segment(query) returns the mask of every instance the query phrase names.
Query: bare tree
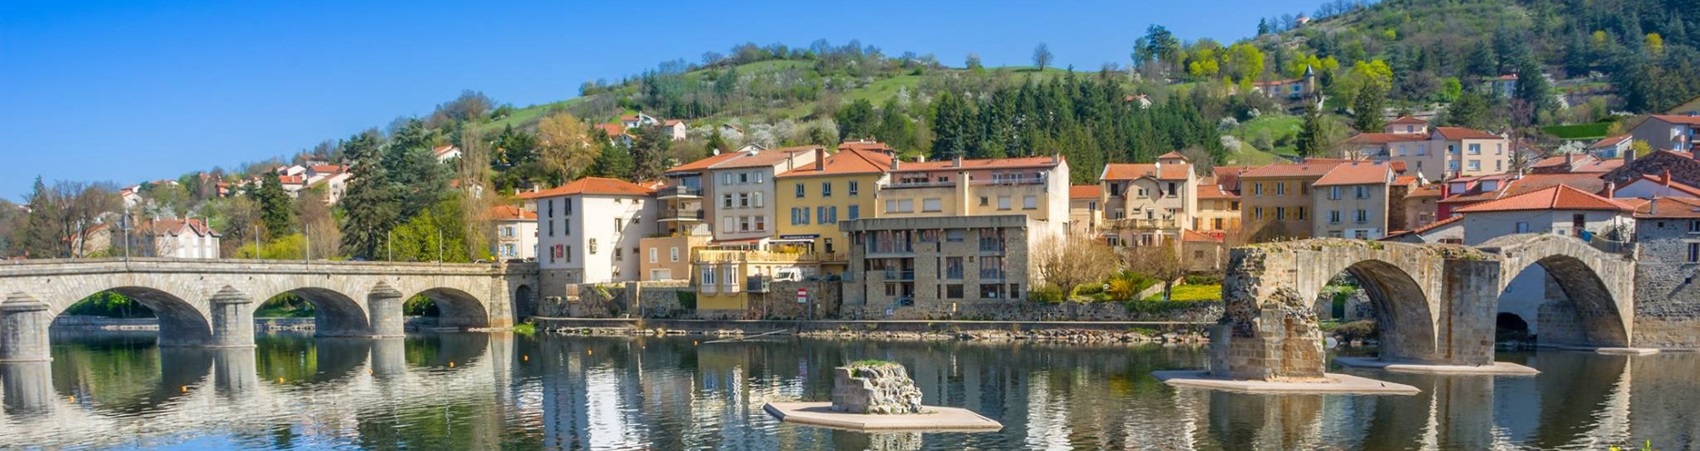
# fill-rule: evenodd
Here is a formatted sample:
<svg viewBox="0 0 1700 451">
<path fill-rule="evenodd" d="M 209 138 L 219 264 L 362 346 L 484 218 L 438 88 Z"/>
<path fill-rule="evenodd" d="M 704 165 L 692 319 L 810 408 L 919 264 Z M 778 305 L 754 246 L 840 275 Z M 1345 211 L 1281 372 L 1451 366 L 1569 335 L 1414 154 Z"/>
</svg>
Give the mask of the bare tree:
<svg viewBox="0 0 1700 451">
<path fill-rule="evenodd" d="M 1099 282 L 1113 275 L 1121 267 L 1120 262 L 1112 249 L 1106 245 L 1082 236 L 1052 237 L 1042 240 L 1036 251 L 1039 275 L 1046 282 L 1062 288 L 1067 296 L 1071 296 L 1076 288 L 1082 284 Z"/>
<path fill-rule="evenodd" d="M 339 255 L 341 232 L 328 204 L 324 186 L 314 188 L 301 191 L 293 205 L 302 227 L 302 231 L 306 238 L 309 251 L 308 257 L 314 259 L 325 259 Z"/>
<path fill-rule="evenodd" d="M 1162 298 L 1165 302 L 1170 299 L 1174 281 L 1186 275 L 1187 271 L 1186 265 L 1180 259 L 1174 242 L 1161 244 L 1128 248 L 1126 257 L 1131 270 L 1162 281 L 1163 287 L 1163 294 Z"/>
<path fill-rule="evenodd" d="M 582 121 L 568 113 L 560 113 L 544 118 L 539 123 L 537 136 L 544 166 L 561 175 L 561 180 L 572 180 L 584 174 L 591 166 L 600 150 L 598 143 L 591 134 L 592 130 Z"/>
<path fill-rule="evenodd" d="M 1046 43 L 1040 43 L 1035 48 L 1033 54 L 1033 62 L 1041 72 L 1051 63 L 1053 56 Z"/>
<path fill-rule="evenodd" d="M 238 255 L 238 251 L 242 246 L 254 243 L 257 237 L 263 237 L 265 232 L 261 224 L 259 204 L 250 196 L 236 196 L 219 201 L 213 209 L 220 222 L 212 226 L 221 232 L 220 255 L 233 258 Z"/>
<path fill-rule="evenodd" d="M 103 215 L 119 212 L 124 206 L 115 186 L 109 182 L 94 183 L 71 181 L 56 181 L 49 192 L 50 202 L 55 204 L 57 216 L 54 220 L 56 231 L 60 237 L 66 237 L 60 255 L 66 257 L 86 255 L 88 251 L 85 230 L 100 224 Z"/>
<path fill-rule="evenodd" d="M 475 127 L 468 127 L 461 132 L 460 145 L 463 152 L 457 177 L 461 185 L 460 206 L 464 220 L 466 255 L 478 256 L 490 251 L 494 245 L 491 232 L 493 225 L 491 210 L 496 205 L 497 193 L 491 188 L 490 177 L 491 146 L 484 137 L 483 132 Z"/>
</svg>

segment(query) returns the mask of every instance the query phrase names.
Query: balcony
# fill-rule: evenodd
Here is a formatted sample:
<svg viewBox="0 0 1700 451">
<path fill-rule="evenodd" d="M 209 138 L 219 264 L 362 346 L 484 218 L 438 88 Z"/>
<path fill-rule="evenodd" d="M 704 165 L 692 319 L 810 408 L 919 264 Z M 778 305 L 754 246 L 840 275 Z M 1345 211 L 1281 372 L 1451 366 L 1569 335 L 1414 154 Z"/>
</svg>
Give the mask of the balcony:
<svg viewBox="0 0 1700 451">
<path fill-rule="evenodd" d="M 694 263 L 742 263 L 746 262 L 763 263 L 814 263 L 822 261 L 821 255 L 809 253 L 792 253 L 765 251 L 735 250 L 714 250 L 705 249 L 696 251 Z"/>
<path fill-rule="evenodd" d="M 883 271 L 885 280 L 890 281 L 911 281 L 915 280 L 915 270 L 903 270 L 887 269 Z"/>
<path fill-rule="evenodd" d="M 1158 219 L 1131 218 L 1129 219 L 1115 219 L 1106 221 L 1106 227 L 1117 229 L 1156 229 L 1163 230 L 1180 228 L 1180 221 L 1172 218 Z"/>
<path fill-rule="evenodd" d="M 679 199 L 700 198 L 702 194 L 701 188 L 692 188 L 687 186 L 679 185 L 680 186 L 667 187 L 660 189 L 657 193 L 658 199 L 664 200 L 669 199 Z"/>
<path fill-rule="evenodd" d="M 886 189 L 924 188 L 954 187 L 957 182 L 950 181 L 903 182 L 893 182 L 884 187 Z"/>
<path fill-rule="evenodd" d="M 972 182 L 973 185 L 982 186 L 1002 186 L 1025 185 L 1042 185 L 1046 183 L 1046 177 L 1011 177 L 1007 178 L 1000 178 L 989 180 L 977 180 Z"/>
<path fill-rule="evenodd" d="M 706 215 L 705 210 L 699 209 L 687 209 L 675 210 L 669 209 L 661 212 L 659 216 L 659 220 L 664 222 L 669 221 L 690 221 L 695 222 L 706 220 Z"/>
</svg>

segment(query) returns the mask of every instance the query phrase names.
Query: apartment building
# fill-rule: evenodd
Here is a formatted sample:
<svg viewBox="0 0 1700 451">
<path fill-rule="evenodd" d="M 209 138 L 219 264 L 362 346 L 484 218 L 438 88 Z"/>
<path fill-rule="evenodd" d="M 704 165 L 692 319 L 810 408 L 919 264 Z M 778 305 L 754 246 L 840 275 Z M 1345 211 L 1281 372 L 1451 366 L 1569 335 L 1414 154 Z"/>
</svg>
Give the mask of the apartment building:
<svg viewBox="0 0 1700 451">
<path fill-rule="evenodd" d="M 1069 201 L 1070 219 L 1069 236 L 1084 236 L 1095 237 L 1095 233 L 1101 224 L 1103 216 L 1101 211 L 1102 191 L 1098 185 L 1076 185 L 1070 187 Z"/>
<path fill-rule="evenodd" d="M 777 242 L 795 244 L 838 264 L 826 272 L 840 273 L 849 242 L 837 223 L 877 215 L 879 188 L 888 183 L 893 157 L 888 153 L 842 147 L 838 153 L 827 156 L 824 149 L 817 148 L 813 163 L 776 175 L 777 192 L 775 204 L 780 215 L 777 221 Z"/>
<path fill-rule="evenodd" d="M 1376 240 L 1388 234 L 1391 186 L 1395 177 L 1390 165 L 1384 162 L 1352 162 L 1337 165 L 1311 185 L 1314 191 L 1312 211 L 1318 216 L 1313 222 L 1311 236 Z"/>
<path fill-rule="evenodd" d="M 1050 225 L 1025 214 L 1002 215 L 869 218 L 842 222 L 841 227 L 851 238 L 850 269 L 843 281 L 845 309 L 861 309 L 869 313 L 909 307 L 938 311 L 969 303 L 997 302 L 1024 299 L 1028 283 L 1040 283 L 1030 263 L 1029 251 L 1036 242 L 1051 233 L 1045 228 Z"/>
<path fill-rule="evenodd" d="M 537 201 L 538 241 L 541 254 L 538 259 L 542 284 L 549 290 L 569 284 L 637 280 L 640 276 L 641 239 L 659 233 L 657 204 L 653 199 L 654 189 L 621 180 L 595 177 L 586 177 L 553 189 L 521 194 L 520 198 Z"/>
<path fill-rule="evenodd" d="M 1052 236 L 1063 236 L 1067 230 L 1069 218 L 1068 198 L 1070 173 L 1068 163 L 1059 155 L 972 160 L 957 159 L 920 162 L 904 162 L 893 159 L 890 183 L 878 191 L 880 209 L 876 216 L 882 218 L 951 217 L 1022 214 L 1039 223 L 1039 229 Z"/>
<path fill-rule="evenodd" d="M 708 235 L 671 234 L 664 236 L 645 237 L 640 240 L 640 245 L 642 260 L 639 265 L 642 281 L 690 280 L 692 272 L 692 250 L 708 245 L 709 239 Z"/>
<path fill-rule="evenodd" d="M 1100 175 L 1099 180 L 1107 216 L 1105 220 L 1106 237 L 1114 244 L 1153 245 L 1180 239 L 1180 231 L 1193 229 L 1197 215 L 1199 178 L 1189 160 L 1177 152 L 1171 152 L 1158 157 L 1154 164 L 1108 164 Z"/>
<path fill-rule="evenodd" d="M 684 172 L 676 168 L 668 173 L 680 173 L 693 170 L 699 172 L 703 182 L 704 218 L 710 218 L 713 225 L 710 231 L 716 244 L 740 243 L 754 246 L 759 240 L 772 237 L 777 228 L 777 220 L 775 204 L 775 176 L 813 163 L 815 157 L 821 154 L 819 146 L 802 146 L 768 150 L 752 149 L 714 156 L 683 166 Z"/>
<path fill-rule="evenodd" d="M 1313 219 L 1311 214 L 1314 204 L 1311 195 L 1312 184 L 1341 163 L 1325 159 L 1325 161 L 1309 161 L 1297 164 L 1273 164 L 1240 173 L 1242 225 L 1261 238 L 1310 238 L 1313 232 Z"/>
<path fill-rule="evenodd" d="M 498 258 L 504 260 L 516 259 L 523 260 L 534 260 L 538 254 L 537 234 L 538 220 L 536 212 L 516 206 L 500 205 L 492 208 L 490 213 L 495 244 L 492 253 Z"/>
<path fill-rule="evenodd" d="M 1380 133 L 1361 133 L 1347 140 L 1348 151 L 1354 159 L 1403 162 L 1411 173 L 1427 180 L 1441 180 L 1462 176 L 1466 177 L 1503 173 L 1511 169 L 1512 155 L 1508 139 L 1491 133 L 1459 127 L 1430 127 L 1419 121 L 1402 118 L 1390 124 Z"/>
</svg>

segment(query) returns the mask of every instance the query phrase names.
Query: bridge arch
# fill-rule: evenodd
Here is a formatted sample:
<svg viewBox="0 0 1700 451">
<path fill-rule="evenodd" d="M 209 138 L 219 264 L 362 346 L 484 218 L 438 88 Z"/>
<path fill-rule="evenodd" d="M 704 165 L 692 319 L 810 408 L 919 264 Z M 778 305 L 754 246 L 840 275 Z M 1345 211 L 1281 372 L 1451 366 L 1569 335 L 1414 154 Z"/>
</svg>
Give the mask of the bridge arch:
<svg viewBox="0 0 1700 451">
<path fill-rule="evenodd" d="M 1502 300 L 1515 277 L 1536 266 L 1546 271 L 1549 287 L 1544 293 L 1538 318 L 1524 318 L 1539 323 L 1539 343 L 1565 346 L 1602 347 L 1631 347 L 1633 312 L 1633 254 L 1606 252 L 1576 238 L 1551 234 L 1520 234 L 1500 237 L 1482 244 L 1480 249 L 1501 256 L 1499 296 Z M 1553 299 L 1554 291 L 1558 291 L 1563 299 Z"/>
<path fill-rule="evenodd" d="M 1395 265 L 1381 260 L 1368 259 L 1348 265 L 1343 271 L 1350 274 L 1359 281 L 1373 307 L 1380 338 L 1379 352 L 1382 360 L 1418 360 L 1431 358 L 1437 354 L 1437 345 L 1435 337 L 1435 314 L 1422 286 L 1406 271 Z"/>
<path fill-rule="evenodd" d="M 465 329 L 490 327 L 490 316 L 484 302 L 474 295 L 458 288 L 448 287 L 435 287 L 425 289 L 404 298 L 411 299 L 416 296 L 422 296 L 432 301 L 440 313 L 437 319 L 437 327 Z"/>
<path fill-rule="evenodd" d="M 537 296 L 534 288 L 527 284 L 521 284 L 515 288 L 511 298 L 512 300 L 511 312 L 516 323 L 530 317 L 537 315 Z"/>
<path fill-rule="evenodd" d="M 55 318 L 76 304 L 101 292 L 113 292 L 133 300 L 151 310 L 159 320 L 158 343 L 161 347 L 177 346 L 197 346 L 210 345 L 215 342 L 212 326 L 204 307 L 190 301 L 196 297 L 171 292 L 161 288 L 136 285 L 119 285 L 112 287 L 60 298 L 50 311 Z"/>
<path fill-rule="evenodd" d="M 308 286 L 284 290 L 261 299 L 254 304 L 257 311 L 264 303 L 280 295 L 291 294 L 299 297 L 310 304 L 314 310 L 315 335 L 327 337 L 363 337 L 372 335 L 372 327 L 365 308 L 351 296 L 333 288 Z"/>
</svg>

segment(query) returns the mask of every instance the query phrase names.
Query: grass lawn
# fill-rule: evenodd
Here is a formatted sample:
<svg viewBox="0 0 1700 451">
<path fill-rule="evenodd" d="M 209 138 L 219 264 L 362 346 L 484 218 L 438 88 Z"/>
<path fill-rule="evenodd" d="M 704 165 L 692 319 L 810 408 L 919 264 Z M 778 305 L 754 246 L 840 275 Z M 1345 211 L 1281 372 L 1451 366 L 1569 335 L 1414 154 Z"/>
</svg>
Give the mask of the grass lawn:
<svg viewBox="0 0 1700 451">
<path fill-rule="evenodd" d="M 878 80 L 864 87 L 853 90 L 847 93 L 844 98 L 846 103 L 866 99 L 877 107 L 881 106 L 886 100 L 896 95 L 900 88 L 907 88 L 913 97 L 920 82 L 923 77 L 918 75 L 902 75 L 896 77 Z"/>
<path fill-rule="evenodd" d="M 1221 300 L 1221 285 L 1211 285 L 1180 285 L 1172 287 L 1171 301 L 1176 302 L 1189 302 Z M 1145 301 L 1160 301 L 1162 295 L 1160 292 L 1143 300 Z"/>
</svg>

